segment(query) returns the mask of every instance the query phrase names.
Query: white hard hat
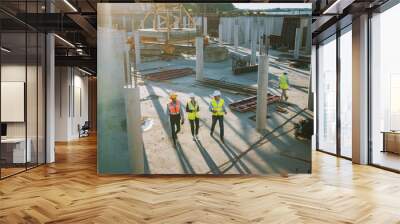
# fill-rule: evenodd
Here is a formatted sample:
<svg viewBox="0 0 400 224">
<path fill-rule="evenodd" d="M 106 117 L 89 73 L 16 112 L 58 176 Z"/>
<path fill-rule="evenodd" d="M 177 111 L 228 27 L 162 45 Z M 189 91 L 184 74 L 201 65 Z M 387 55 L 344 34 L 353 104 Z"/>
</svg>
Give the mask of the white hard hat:
<svg viewBox="0 0 400 224">
<path fill-rule="evenodd" d="M 195 94 L 194 93 L 190 93 L 189 96 L 191 98 L 195 98 Z"/>
<path fill-rule="evenodd" d="M 221 92 L 219 90 L 215 90 L 213 94 L 213 96 L 221 96 Z"/>
</svg>

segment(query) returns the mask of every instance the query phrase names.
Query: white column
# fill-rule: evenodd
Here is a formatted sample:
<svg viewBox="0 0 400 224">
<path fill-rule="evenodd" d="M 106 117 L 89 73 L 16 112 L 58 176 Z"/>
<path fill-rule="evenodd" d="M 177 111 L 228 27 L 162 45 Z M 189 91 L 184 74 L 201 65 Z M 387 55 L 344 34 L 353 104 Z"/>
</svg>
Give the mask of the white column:
<svg viewBox="0 0 400 224">
<path fill-rule="evenodd" d="M 250 17 L 246 17 L 246 24 L 245 28 L 246 26 L 245 31 L 246 29 L 245 36 L 245 46 L 247 47 L 249 46 L 251 31 L 251 22 Z"/>
<path fill-rule="evenodd" d="M 161 27 L 161 19 L 159 15 L 157 15 L 157 28 L 160 29 Z"/>
<path fill-rule="evenodd" d="M 182 23 L 183 27 L 183 28 L 187 28 L 188 27 L 187 24 L 188 23 L 187 20 L 188 20 L 187 16 L 183 16 L 183 25 Z"/>
<path fill-rule="evenodd" d="M 136 63 L 135 69 L 138 69 L 139 65 L 140 67 L 141 61 L 141 54 L 140 49 L 141 51 L 140 47 L 141 49 L 140 42 L 140 35 L 139 31 L 135 31 L 134 34 L 135 51 L 135 65 Z"/>
<path fill-rule="evenodd" d="M 353 20 L 352 27 L 352 101 L 352 162 L 359 164 L 368 164 L 368 15 L 365 14 Z"/>
<path fill-rule="evenodd" d="M 203 19 L 203 35 L 206 36 L 208 35 L 207 30 L 208 29 L 207 26 L 207 17 L 202 17 Z"/>
<path fill-rule="evenodd" d="M 139 88 L 129 85 L 124 87 L 125 95 L 126 118 L 127 126 L 128 143 L 131 167 L 133 174 L 144 174 L 144 159 L 143 142 L 141 126 L 141 118 L 140 97 L 140 93 Z"/>
<path fill-rule="evenodd" d="M 54 34 L 50 33 L 51 34 L 47 34 L 46 41 L 46 50 L 47 48 L 46 57 L 47 64 L 46 69 L 46 80 L 47 84 L 46 99 L 47 103 L 46 114 L 47 112 L 46 119 L 46 163 L 51 163 L 55 162 L 55 146 L 54 142 L 55 136 L 55 43 Z"/>
<path fill-rule="evenodd" d="M 250 62 L 253 66 L 254 65 L 256 64 L 256 60 L 257 42 L 257 36 L 256 32 L 257 28 L 256 27 L 256 22 L 254 19 L 251 26 L 251 31 L 250 35 L 251 39 L 251 55 Z"/>
<path fill-rule="evenodd" d="M 295 59 L 298 59 L 299 57 L 299 52 L 302 40 L 302 28 L 296 28 L 295 37 L 295 44 L 293 54 Z"/>
<path fill-rule="evenodd" d="M 256 127 L 258 131 L 262 131 L 266 128 L 267 118 L 267 105 L 268 73 L 268 55 L 263 54 L 259 56 L 258 75 L 258 79 L 257 84 L 258 82 L 257 97 L 256 118 Z"/>
<path fill-rule="evenodd" d="M 218 29 L 218 35 L 219 43 L 221 46 L 223 41 L 222 38 L 223 33 L 222 30 L 222 25 L 220 21 Z"/>
<path fill-rule="evenodd" d="M 238 49 L 239 39 L 239 28 L 238 19 L 236 18 L 234 18 L 234 47 L 236 51 Z"/>
<path fill-rule="evenodd" d="M 196 36 L 196 80 L 202 80 L 203 78 L 203 71 L 204 63 L 203 65 L 204 60 L 203 53 L 203 38 L 202 36 L 198 36 L 197 38 Z"/>
</svg>

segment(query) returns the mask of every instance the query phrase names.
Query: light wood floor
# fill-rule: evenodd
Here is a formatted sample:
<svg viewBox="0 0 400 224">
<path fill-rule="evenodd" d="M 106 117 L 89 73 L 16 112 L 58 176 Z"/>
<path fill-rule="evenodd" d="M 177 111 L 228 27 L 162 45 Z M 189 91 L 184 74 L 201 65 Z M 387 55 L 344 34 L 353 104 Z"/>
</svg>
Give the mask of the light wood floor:
<svg viewBox="0 0 400 224">
<path fill-rule="evenodd" d="M 56 164 L 43 166 L 4 180 L 0 181 L 0 223 L 173 223 L 375 223 L 400 223 L 400 175 L 372 167 L 353 165 L 348 161 L 317 152 L 313 153 L 313 175 L 294 175 L 287 178 L 278 176 L 258 177 L 159 177 L 155 178 L 143 177 L 115 176 L 99 177 L 96 172 L 96 138 L 90 137 L 80 141 L 57 145 Z"/>
</svg>

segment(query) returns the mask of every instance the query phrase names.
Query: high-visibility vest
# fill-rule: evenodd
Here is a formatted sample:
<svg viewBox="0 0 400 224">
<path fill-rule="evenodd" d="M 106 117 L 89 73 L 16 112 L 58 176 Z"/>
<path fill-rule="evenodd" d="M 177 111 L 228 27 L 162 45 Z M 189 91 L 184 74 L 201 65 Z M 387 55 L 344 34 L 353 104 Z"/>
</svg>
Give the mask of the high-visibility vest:
<svg viewBox="0 0 400 224">
<path fill-rule="evenodd" d="M 215 99 L 212 99 L 211 102 L 212 108 L 215 112 L 212 113 L 212 115 L 217 116 L 223 116 L 224 114 L 223 108 L 224 104 L 224 100 L 223 99 L 219 99 L 219 100 L 218 104 Z"/>
<path fill-rule="evenodd" d="M 191 120 L 195 120 L 195 118 L 199 118 L 200 117 L 198 111 L 199 107 L 200 106 L 196 103 L 194 106 L 190 100 L 188 103 L 188 108 L 193 112 L 189 112 L 188 115 L 188 119 Z"/>
<path fill-rule="evenodd" d="M 279 78 L 279 88 L 282 89 L 287 90 L 289 87 L 288 83 L 288 79 L 286 75 L 281 75 Z"/>
<path fill-rule="evenodd" d="M 176 101 L 174 105 L 171 101 L 168 106 L 169 110 L 169 114 L 171 115 L 175 115 L 180 114 L 180 105 L 179 101 Z"/>
</svg>

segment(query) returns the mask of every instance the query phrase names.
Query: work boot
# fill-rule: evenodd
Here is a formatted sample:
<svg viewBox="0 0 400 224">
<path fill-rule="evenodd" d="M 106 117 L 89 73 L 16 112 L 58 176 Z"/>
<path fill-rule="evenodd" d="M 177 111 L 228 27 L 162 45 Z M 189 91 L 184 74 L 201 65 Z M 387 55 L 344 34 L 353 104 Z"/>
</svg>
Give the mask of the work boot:
<svg viewBox="0 0 400 224">
<path fill-rule="evenodd" d="M 213 137 L 213 132 L 210 132 L 210 136 Z"/>
<path fill-rule="evenodd" d="M 222 136 L 220 139 L 222 143 L 226 143 L 224 141 L 224 138 Z"/>
<path fill-rule="evenodd" d="M 196 137 L 195 136 L 191 136 L 193 137 L 193 141 L 196 141 Z"/>
</svg>

